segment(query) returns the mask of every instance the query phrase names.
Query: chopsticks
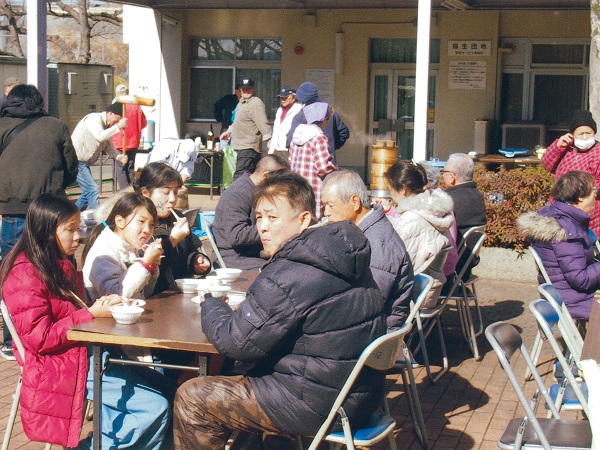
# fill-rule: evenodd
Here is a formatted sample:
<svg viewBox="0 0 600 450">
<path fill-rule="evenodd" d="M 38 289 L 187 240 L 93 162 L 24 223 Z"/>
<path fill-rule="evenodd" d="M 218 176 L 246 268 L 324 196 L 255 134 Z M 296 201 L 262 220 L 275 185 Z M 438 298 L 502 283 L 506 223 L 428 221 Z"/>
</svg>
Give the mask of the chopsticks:
<svg viewBox="0 0 600 450">
<path fill-rule="evenodd" d="M 177 215 L 177 214 L 173 208 L 171 208 L 171 211 L 172 213 L 178 221 L 182 219 L 181 217 Z"/>
</svg>

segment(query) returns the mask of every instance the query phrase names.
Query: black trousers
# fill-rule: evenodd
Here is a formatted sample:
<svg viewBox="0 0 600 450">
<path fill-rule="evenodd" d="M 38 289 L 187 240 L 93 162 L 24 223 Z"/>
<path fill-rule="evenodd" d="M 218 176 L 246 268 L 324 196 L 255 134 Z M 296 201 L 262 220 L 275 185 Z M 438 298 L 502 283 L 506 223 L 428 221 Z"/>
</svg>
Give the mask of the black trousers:
<svg viewBox="0 0 600 450">
<path fill-rule="evenodd" d="M 253 149 L 242 149 L 240 150 L 235 150 L 237 154 L 236 170 L 233 176 L 233 181 L 234 181 L 246 172 L 253 173 L 259 160 L 260 160 L 262 156 L 260 152 L 258 152 Z"/>
</svg>

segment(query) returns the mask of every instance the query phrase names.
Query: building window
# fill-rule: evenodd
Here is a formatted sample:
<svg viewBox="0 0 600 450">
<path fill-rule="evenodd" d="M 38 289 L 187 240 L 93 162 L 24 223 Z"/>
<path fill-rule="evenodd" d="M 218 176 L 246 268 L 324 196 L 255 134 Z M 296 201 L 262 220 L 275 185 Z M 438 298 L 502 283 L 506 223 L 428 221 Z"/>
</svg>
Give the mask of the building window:
<svg viewBox="0 0 600 450">
<path fill-rule="evenodd" d="M 214 120 L 213 106 L 216 101 L 223 96 L 234 92 L 235 85 L 245 78 L 252 78 L 255 83 L 255 94 L 265 103 L 267 115 L 270 120 L 274 119 L 279 103 L 276 96 L 281 87 L 281 40 L 273 39 L 192 39 L 191 44 L 190 67 L 190 103 L 189 120 L 208 121 Z"/>
<path fill-rule="evenodd" d="M 410 38 L 375 38 L 370 40 L 370 63 L 416 63 L 417 40 Z M 438 64 L 440 60 L 440 39 L 432 39 L 430 43 L 430 64 Z"/>
<path fill-rule="evenodd" d="M 588 87 L 589 44 L 582 40 L 565 40 L 561 42 L 527 39 L 507 39 L 502 41 L 501 47 L 510 50 L 502 55 L 502 80 L 500 96 L 500 119 L 502 123 L 530 121 L 546 124 L 547 128 L 546 142 L 550 142 L 565 132 L 573 112 L 587 107 Z"/>
</svg>

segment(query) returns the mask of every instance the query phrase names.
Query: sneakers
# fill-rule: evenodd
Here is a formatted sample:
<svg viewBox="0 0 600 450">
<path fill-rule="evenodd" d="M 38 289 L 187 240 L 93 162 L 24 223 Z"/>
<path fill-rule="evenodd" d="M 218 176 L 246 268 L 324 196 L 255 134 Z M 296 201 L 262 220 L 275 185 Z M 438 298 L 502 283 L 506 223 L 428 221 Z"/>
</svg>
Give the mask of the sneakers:
<svg viewBox="0 0 600 450">
<path fill-rule="evenodd" d="M 0 355 L 4 358 L 8 360 L 16 360 L 16 359 L 13 353 L 13 349 L 5 346 L 3 346 L 0 351 Z"/>
</svg>

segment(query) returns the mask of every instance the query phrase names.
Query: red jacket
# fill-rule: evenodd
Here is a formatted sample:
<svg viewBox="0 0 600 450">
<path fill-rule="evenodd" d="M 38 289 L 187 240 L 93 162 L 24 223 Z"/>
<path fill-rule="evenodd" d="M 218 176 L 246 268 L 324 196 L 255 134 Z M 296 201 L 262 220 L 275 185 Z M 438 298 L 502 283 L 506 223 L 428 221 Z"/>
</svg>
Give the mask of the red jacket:
<svg viewBox="0 0 600 450">
<path fill-rule="evenodd" d="M 126 150 L 131 150 L 138 149 L 141 135 L 141 130 L 147 126 L 147 120 L 140 106 L 132 104 L 124 104 L 127 121 L 127 125 L 125 129 L 121 129 L 118 133 L 111 138 L 111 139 L 116 150 L 123 150 L 123 133 L 126 132 Z"/>
<path fill-rule="evenodd" d="M 25 361 L 15 348 L 16 359 L 23 368 L 23 382 L 20 401 L 22 424 L 28 439 L 71 447 L 76 447 L 79 441 L 82 423 L 83 407 L 88 366 L 87 346 L 67 340 L 67 332 L 73 325 L 92 320 L 93 316 L 87 309 L 78 309 L 70 302 L 50 294 L 36 269 L 23 253 L 18 256 L 12 269 L 5 281 L 2 290 L 3 298 L 11 315 L 17 332 L 25 349 Z M 77 280 L 78 294 L 83 297 L 83 278 L 71 263 L 65 260 L 61 262 L 64 270 Z"/>
</svg>

